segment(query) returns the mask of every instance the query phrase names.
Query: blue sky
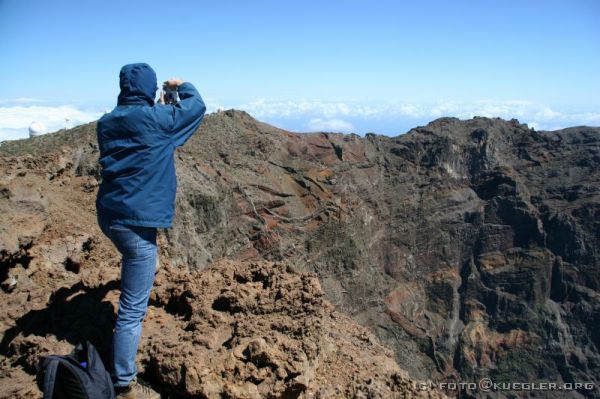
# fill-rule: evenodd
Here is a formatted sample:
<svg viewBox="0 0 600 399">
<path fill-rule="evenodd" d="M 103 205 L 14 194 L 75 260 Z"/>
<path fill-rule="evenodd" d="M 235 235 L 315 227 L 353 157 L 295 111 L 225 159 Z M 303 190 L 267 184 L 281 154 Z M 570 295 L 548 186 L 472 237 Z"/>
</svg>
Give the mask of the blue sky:
<svg viewBox="0 0 600 399">
<path fill-rule="evenodd" d="M 543 130 L 583 124 L 600 126 L 600 1 L 376 1 L 341 0 L 321 1 L 241 1 L 217 2 L 183 1 L 173 3 L 142 1 L 84 1 L 0 0 L 0 73 L 2 83 L 0 97 L 0 140 L 27 137 L 27 126 L 34 120 L 41 120 L 51 131 L 64 127 L 66 117 L 70 126 L 98 118 L 106 110 L 114 107 L 118 93 L 118 72 L 123 63 L 149 62 L 161 80 L 175 75 L 195 83 L 212 112 L 220 107 L 245 109 L 260 120 L 296 131 L 322 130 L 396 135 L 441 116 L 471 117 L 475 115 L 515 118 Z"/>
</svg>

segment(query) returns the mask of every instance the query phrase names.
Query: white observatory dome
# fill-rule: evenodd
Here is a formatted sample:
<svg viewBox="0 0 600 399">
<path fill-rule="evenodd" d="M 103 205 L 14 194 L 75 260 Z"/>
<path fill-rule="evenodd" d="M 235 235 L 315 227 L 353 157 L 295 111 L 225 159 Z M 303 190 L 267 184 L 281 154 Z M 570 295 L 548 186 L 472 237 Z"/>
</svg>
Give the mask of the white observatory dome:
<svg viewBox="0 0 600 399">
<path fill-rule="evenodd" d="M 36 121 L 34 123 L 33 121 L 29 127 L 29 135 L 30 137 L 34 137 L 42 135 L 46 133 L 47 131 L 45 125 L 40 122 Z"/>
</svg>

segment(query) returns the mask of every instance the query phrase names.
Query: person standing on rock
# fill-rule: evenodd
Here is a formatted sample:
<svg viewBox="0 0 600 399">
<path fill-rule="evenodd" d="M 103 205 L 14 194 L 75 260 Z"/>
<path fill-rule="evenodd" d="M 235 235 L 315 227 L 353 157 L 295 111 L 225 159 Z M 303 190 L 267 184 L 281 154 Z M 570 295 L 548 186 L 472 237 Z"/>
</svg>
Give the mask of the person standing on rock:
<svg viewBox="0 0 600 399">
<path fill-rule="evenodd" d="M 120 92 L 117 106 L 110 112 L 101 117 L 97 124 L 97 138 L 99 147 L 102 181 L 97 194 L 96 205 L 98 223 L 102 231 L 112 242 L 122 255 L 121 274 L 121 291 L 111 350 L 111 373 L 118 398 L 159 398 L 159 394 L 138 382 L 135 358 L 141 334 L 142 322 L 146 314 L 150 292 L 154 281 L 157 259 L 157 248 L 156 244 L 157 228 L 169 228 L 172 224 L 177 184 L 174 161 L 174 151 L 188 140 L 201 124 L 207 107 L 193 84 L 172 78 L 164 83 L 168 89 L 177 91 L 179 102 L 165 105 L 162 94 L 158 105 L 154 100 L 158 89 L 156 74 L 148 64 L 138 63 L 123 66 L 120 72 Z"/>
</svg>

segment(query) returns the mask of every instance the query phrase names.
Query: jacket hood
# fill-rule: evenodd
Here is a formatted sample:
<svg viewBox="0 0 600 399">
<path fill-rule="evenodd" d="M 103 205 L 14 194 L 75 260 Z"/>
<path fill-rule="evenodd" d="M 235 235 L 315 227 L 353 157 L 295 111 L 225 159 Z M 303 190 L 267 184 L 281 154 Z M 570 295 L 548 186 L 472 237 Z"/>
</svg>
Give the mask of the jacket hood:
<svg viewBox="0 0 600 399">
<path fill-rule="evenodd" d="M 137 63 L 133 64 L 128 64 L 122 67 L 119 75 L 120 81 L 120 87 L 121 91 L 118 97 L 118 105 L 147 104 L 154 105 L 154 101 L 158 88 L 156 75 L 153 69 L 147 63 Z"/>
</svg>

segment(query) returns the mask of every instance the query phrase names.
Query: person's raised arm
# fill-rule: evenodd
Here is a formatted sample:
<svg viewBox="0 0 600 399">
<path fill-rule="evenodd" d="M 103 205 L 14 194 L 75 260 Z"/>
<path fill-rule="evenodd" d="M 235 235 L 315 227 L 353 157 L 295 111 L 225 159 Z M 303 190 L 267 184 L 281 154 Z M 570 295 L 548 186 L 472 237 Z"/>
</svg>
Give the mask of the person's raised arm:
<svg viewBox="0 0 600 399">
<path fill-rule="evenodd" d="M 170 131 L 171 138 L 175 147 L 182 146 L 198 128 L 205 114 L 206 107 L 200 95 L 192 83 L 184 82 L 180 79 L 169 79 L 164 83 L 172 88 L 177 88 L 178 94 L 180 101 L 174 105 L 170 105 L 170 115 L 172 118 L 170 125 Z"/>
</svg>

